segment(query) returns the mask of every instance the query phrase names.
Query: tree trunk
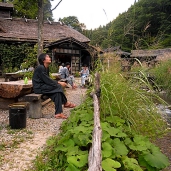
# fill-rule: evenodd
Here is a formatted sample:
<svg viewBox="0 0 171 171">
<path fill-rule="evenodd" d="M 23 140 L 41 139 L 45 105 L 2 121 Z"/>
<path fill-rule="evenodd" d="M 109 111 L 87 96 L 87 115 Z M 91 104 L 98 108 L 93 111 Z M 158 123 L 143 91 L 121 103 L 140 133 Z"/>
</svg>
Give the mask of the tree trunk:
<svg viewBox="0 0 171 171">
<path fill-rule="evenodd" d="M 38 54 L 37 58 L 42 52 L 43 54 L 43 0 L 38 0 L 38 51 L 37 56 Z"/>
</svg>

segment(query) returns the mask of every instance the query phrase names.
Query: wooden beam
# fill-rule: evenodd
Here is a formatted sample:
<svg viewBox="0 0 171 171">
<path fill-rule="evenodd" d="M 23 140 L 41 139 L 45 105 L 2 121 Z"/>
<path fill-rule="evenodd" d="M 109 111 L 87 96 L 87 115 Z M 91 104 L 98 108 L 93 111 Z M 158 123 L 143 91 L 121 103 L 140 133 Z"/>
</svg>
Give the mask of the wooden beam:
<svg viewBox="0 0 171 171">
<path fill-rule="evenodd" d="M 97 92 L 93 94 L 94 104 L 94 126 L 92 142 L 92 147 L 90 148 L 88 160 L 88 164 L 89 166 L 88 171 L 102 171 L 101 162 L 102 158 L 101 153 L 101 143 L 102 131 L 100 123 L 100 112 L 99 101 L 100 93 L 99 95 L 100 89 L 100 76 L 97 72 L 95 75 L 95 92 Z"/>
</svg>

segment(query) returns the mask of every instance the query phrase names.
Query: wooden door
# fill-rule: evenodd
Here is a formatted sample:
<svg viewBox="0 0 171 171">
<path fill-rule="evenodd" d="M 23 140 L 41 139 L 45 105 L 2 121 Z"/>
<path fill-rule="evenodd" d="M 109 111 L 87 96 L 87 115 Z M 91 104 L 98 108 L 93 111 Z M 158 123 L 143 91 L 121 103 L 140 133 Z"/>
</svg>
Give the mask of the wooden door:
<svg viewBox="0 0 171 171">
<path fill-rule="evenodd" d="M 72 70 L 72 74 L 76 74 L 75 73 L 80 71 L 80 58 L 77 56 L 73 56 L 71 62 Z"/>
</svg>

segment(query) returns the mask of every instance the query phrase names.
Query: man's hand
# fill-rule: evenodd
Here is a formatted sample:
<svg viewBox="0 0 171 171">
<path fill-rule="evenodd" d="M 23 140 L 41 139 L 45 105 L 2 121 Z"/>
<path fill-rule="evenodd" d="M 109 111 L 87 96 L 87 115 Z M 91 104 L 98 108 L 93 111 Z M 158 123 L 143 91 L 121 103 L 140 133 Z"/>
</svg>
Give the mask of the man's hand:
<svg viewBox="0 0 171 171">
<path fill-rule="evenodd" d="M 67 83 L 63 82 L 59 82 L 58 80 L 58 82 L 61 86 L 65 88 L 67 85 Z"/>
</svg>

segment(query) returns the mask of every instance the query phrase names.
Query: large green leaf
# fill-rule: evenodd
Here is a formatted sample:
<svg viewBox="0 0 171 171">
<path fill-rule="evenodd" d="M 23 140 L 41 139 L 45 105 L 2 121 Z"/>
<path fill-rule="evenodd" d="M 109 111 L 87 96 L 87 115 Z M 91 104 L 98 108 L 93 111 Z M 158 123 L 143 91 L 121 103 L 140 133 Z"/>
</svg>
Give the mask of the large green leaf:
<svg viewBox="0 0 171 171">
<path fill-rule="evenodd" d="M 121 164 L 117 161 L 113 160 L 109 158 L 106 159 L 102 161 L 102 166 L 103 170 L 108 171 L 116 171 L 116 169 L 121 167 Z"/>
<path fill-rule="evenodd" d="M 79 154 L 81 153 L 78 154 L 73 156 L 69 156 L 67 159 L 67 161 L 69 164 L 73 164 L 75 166 L 79 168 L 85 166 L 88 162 L 88 153 L 86 153 L 82 155 Z"/>
<path fill-rule="evenodd" d="M 114 149 L 112 150 L 114 150 L 114 154 L 117 156 L 124 156 L 128 154 L 128 150 L 124 143 L 122 141 L 121 142 L 119 138 L 115 138 L 112 142 L 112 145 Z"/>
<path fill-rule="evenodd" d="M 133 142 L 129 144 L 129 148 L 133 150 L 140 151 L 144 151 L 148 149 L 148 147 L 149 149 L 152 143 L 148 140 L 149 139 L 145 137 L 140 135 L 135 135 L 134 139 L 133 137 Z"/>
<path fill-rule="evenodd" d="M 80 171 L 80 169 L 79 169 L 72 164 L 69 164 L 65 171 Z"/>
<path fill-rule="evenodd" d="M 86 110 L 82 112 L 80 116 L 82 119 L 82 121 L 93 121 L 93 111 L 91 110 Z"/>
<path fill-rule="evenodd" d="M 127 136 L 123 131 L 122 133 L 121 131 L 117 133 L 116 137 L 127 137 Z"/>
<path fill-rule="evenodd" d="M 105 142 L 107 138 L 108 139 L 110 137 L 109 133 L 103 130 L 102 133 L 102 143 L 104 140 Z"/>
<path fill-rule="evenodd" d="M 138 158 L 139 165 L 144 167 L 149 171 L 156 171 L 156 168 L 155 168 L 150 165 L 149 164 L 146 160 L 145 160 L 143 155 L 139 155 Z"/>
<path fill-rule="evenodd" d="M 86 127 L 83 125 L 79 125 L 81 126 L 78 126 L 74 128 L 73 128 L 71 132 L 75 134 L 82 132 L 84 133 L 91 132 L 92 132 L 92 128 L 90 127 Z"/>
<path fill-rule="evenodd" d="M 140 135 L 135 135 L 133 140 L 135 140 L 133 141 L 137 144 L 143 144 L 143 146 L 145 141 L 146 146 L 149 146 L 147 147 L 151 146 L 151 143 L 147 137 Z"/>
<path fill-rule="evenodd" d="M 151 150 L 151 153 L 147 153 L 147 151 L 144 155 L 144 158 L 147 162 L 149 164 L 153 167 L 157 168 L 159 169 L 164 168 L 169 165 L 169 161 L 167 157 L 163 154 L 161 153 L 158 147 L 154 146 L 152 146 L 150 150 Z"/>
<path fill-rule="evenodd" d="M 126 145 L 130 145 L 132 142 L 132 140 L 131 139 L 127 137 L 127 139 L 126 137 L 124 141 Z"/>
<path fill-rule="evenodd" d="M 67 156 L 68 155 L 69 156 L 70 155 L 74 155 L 78 154 L 79 148 L 79 146 L 76 146 L 68 148 Z"/>
<path fill-rule="evenodd" d="M 108 142 L 104 142 L 103 144 L 102 142 L 102 156 L 105 158 L 107 158 L 111 156 L 112 154 L 113 148 L 112 147 Z"/>
<path fill-rule="evenodd" d="M 132 158 L 129 158 L 126 156 L 122 158 L 122 161 L 125 169 L 124 170 L 139 171 L 143 171 L 141 167 L 139 165 L 136 159 Z"/>
<path fill-rule="evenodd" d="M 109 127 L 105 125 L 103 125 L 102 128 L 104 130 L 110 134 L 110 136 L 116 136 L 118 132 L 119 133 L 120 132 L 119 128 L 115 128 L 110 126 L 111 127 Z"/>
<path fill-rule="evenodd" d="M 54 149 L 56 152 L 61 151 L 65 152 L 68 151 L 68 147 L 66 147 L 62 145 L 59 145 Z"/>
<path fill-rule="evenodd" d="M 105 122 L 103 123 L 101 123 L 102 129 L 104 131 L 109 132 L 107 133 L 111 136 L 118 137 L 126 137 L 127 136 L 123 131 L 122 133 L 122 128 L 120 127 L 116 128 L 109 125 L 109 123 Z"/>
<path fill-rule="evenodd" d="M 113 116 L 111 115 L 107 117 L 106 116 L 106 120 L 110 123 L 114 123 L 117 127 L 122 126 L 125 122 L 126 121 L 117 116 Z"/>
<path fill-rule="evenodd" d="M 80 141 L 80 145 L 83 146 L 87 146 L 88 143 L 91 143 L 91 140 L 90 140 L 88 135 L 86 134 L 80 134 L 79 133 L 78 138 Z"/>
<path fill-rule="evenodd" d="M 64 152 L 68 151 L 69 146 L 70 147 L 74 147 L 74 143 L 75 144 L 73 140 L 71 139 L 67 140 L 66 140 L 61 143 L 63 144 L 58 145 L 55 149 L 56 153 L 58 151 L 64 151 Z"/>
<path fill-rule="evenodd" d="M 74 146 L 75 143 L 74 142 L 72 139 L 70 139 L 65 141 L 64 140 L 63 145 L 67 147 Z"/>
<path fill-rule="evenodd" d="M 104 130 L 106 129 L 104 128 L 108 128 L 111 127 L 109 123 L 107 122 L 102 122 L 100 123 L 103 131 Z"/>
</svg>

